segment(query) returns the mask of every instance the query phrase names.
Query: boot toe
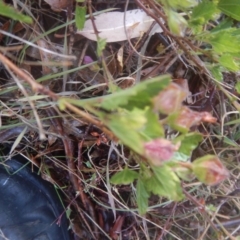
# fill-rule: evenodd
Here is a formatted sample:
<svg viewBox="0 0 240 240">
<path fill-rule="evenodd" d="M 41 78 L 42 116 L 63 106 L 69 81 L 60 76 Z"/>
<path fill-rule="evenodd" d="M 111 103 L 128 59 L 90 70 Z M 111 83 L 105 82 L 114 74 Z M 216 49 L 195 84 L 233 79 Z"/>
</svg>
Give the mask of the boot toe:
<svg viewBox="0 0 240 240">
<path fill-rule="evenodd" d="M 31 171 L 27 166 L 24 166 L 18 161 L 12 159 L 4 163 L 7 167 L 0 163 L 0 233 L 0 240 L 4 239 L 15 240 L 69 240 L 68 226 L 68 222 L 64 213 L 64 210 L 61 204 L 53 186 L 49 183 L 45 181 L 39 176 Z"/>
</svg>

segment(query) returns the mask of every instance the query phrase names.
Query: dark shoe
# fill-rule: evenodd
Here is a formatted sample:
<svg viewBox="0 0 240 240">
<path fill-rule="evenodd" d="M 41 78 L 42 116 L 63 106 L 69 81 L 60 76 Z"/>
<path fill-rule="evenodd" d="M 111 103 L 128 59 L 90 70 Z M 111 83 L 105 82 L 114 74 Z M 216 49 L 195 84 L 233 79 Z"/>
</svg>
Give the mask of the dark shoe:
<svg viewBox="0 0 240 240">
<path fill-rule="evenodd" d="M 64 210 L 53 186 L 36 174 L 31 172 L 29 168 L 21 163 L 13 159 L 4 162 L 4 166 L 0 161 L 0 240 L 10 239 L 11 240 L 68 240 L 70 239 L 68 231 L 68 222 L 64 213 Z"/>
</svg>

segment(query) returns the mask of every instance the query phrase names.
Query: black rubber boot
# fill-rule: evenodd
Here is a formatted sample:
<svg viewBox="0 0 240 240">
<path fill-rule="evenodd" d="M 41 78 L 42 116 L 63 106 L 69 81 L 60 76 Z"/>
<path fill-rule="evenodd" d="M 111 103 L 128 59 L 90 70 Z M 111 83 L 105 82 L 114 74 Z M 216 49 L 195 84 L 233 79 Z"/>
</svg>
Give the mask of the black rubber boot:
<svg viewBox="0 0 240 240">
<path fill-rule="evenodd" d="M 0 240 L 6 239 L 13 240 L 68 240 L 70 239 L 68 231 L 68 222 L 64 213 L 64 210 L 57 195 L 53 186 L 36 174 L 31 172 L 29 168 L 18 161 L 12 159 L 5 162 L 4 164 L 0 162 Z"/>
</svg>

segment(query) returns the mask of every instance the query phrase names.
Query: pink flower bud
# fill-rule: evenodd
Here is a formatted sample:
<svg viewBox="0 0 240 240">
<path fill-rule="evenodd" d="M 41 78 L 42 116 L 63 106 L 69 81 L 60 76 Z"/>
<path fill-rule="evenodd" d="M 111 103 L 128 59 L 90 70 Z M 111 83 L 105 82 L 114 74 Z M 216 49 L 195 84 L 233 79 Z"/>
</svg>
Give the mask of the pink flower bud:
<svg viewBox="0 0 240 240">
<path fill-rule="evenodd" d="M 162 165 L 162 162 L 169 160 L 173 156 L 174 152 L 178 149 L 179 146 L 174 145 L 169 141 L 165 139 L 157 139 L 153 140 L 144 144 L 144 155 L 152 164 L 157 166 Z"/>
<path fill-rule="evenodd" d="M 193 162 L 192 167 L 193 171 L 198 179 L 202 182 L 209 185 L 214 185 L 219 183 L 226 179 L 229 175 L 228 171 L 217 157 L 213 155 L 206 155 L 206 156 L 199 158 Z"/>
<path fill-rule="evenodd" d="M 168 87 L 159 93 L 154 99 L 154 106 L 155 110 L 159 110 L 160 112 L 165 114 L 169 114 L 180 109 L 182 105 L 182 103 L 186 98 L 188 94 L 188 92 L 180 86 L 178 84 L 172 83 L 168 86 Z"/>
</svg>

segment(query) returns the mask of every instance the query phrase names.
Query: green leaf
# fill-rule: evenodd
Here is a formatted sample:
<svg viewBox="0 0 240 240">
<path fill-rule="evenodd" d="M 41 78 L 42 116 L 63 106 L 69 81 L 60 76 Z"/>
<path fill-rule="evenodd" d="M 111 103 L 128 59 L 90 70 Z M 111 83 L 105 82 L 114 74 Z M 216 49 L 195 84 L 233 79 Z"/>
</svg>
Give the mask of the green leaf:
<svg viewBox="0 0 240 240">
<path fill-rule="evenodd" d="M 204 31 L 203 29 L 205 25 L 206 24 L 207 24 L 209 20 L 216 18 L 217 14 L 219 14 L 220 11 L 218 9 L 215 2 L 214 1 L 204 0 L 198 4 L 198 5 L 193 8 L 189 24 L 194 32 L 196 34 L 200 34 Z"/>
<path fill-rule="evenodd" d="M 166 7 L 176 9 L 184 9 L 192 7 L 197 4 L 197 1 L 193 0 L 170 0 L 172 1 L 166 0 L 158 0 L 158 2 L 160 2 L 166 6 Z"/>
<path fill-rule="evenodd" d="M 181 164 L 181 162 L 177 161 L 172 161 L 168 163 L 168 166 L 172 168 L 172 170 L 176 173 L 178 177 L 186 181 L 192 181 L 195 177 L 191 168 L 192 164 L 188 162 L 187 161 L 185 165 Z"/>
<path fill-rule="evenodd" d="M 85 7 L 81 7 L 77 5 L 75 11 L 75 17 L 76 25 L 78 30 L 82 30 L 84 26 L 86 18 L 85 15 L 86 17 L 86 7 L 84 6 Z"/>
<path fill-rule="evenodd" d="M 163 126 L 159 123 L 158 114 L 154 112 L 150 107 L 146 107 L 142 109 L 136 108 L 129 110 L 118 108 L 110 114 L 108 112 L 97 110 L 96 111 L 92 110 L 95 115 L 99 117 L 104 124 L 110 128 L 113 133 L 120 139 L 122 143 L 129 147 L 139 154 L 143 154 L 143 143 L 155 138 L 164 137 L 164 131 Z M 65 108 L 66 103 L 71 103 L 82 106 L 86 107 L 88 109 L 86 101 L 81 101 L 70 99 L 61 98 L 58 103 L 61 110 Z M 151 100 L 150 95 L 146 100 L 151 104 Z M 126 98 L 119 98 L 121 99 L 126 100 Z M 110 97 L 115 94 L 111 94 Z M 94 99 L 93 106 L 95 103 Z M 131 96 L 129 99 L 131 100 Z M 146 92 L 142 93 L 145 94 Z"/>
<path fill-rule="evenodd" d="M 240 41 L 240 29 L 238 28 L 230 28 L 229 30 L 231 31 L 232 35 L 233 36 L 237 37 Z"/>
<path fill-rule="evenodd" d="M 127 168 L 126 168 L 120 172 L 116 173 L 113 177 L 112 175 L 110 182 L 113 184 L 121 184 L 126 185 L 131 183 L 136 179 L 138 178 L 139 174 L 135 171 L 131 170 Z"/>
<path fill-rule="evenodd" d="M 240 94 L 240 82 L 237 82 L 235 86 L 235 88 L 238 94 Z"/>
<path fill-rule="evenodd" d="M 182 168 L 180 167 L 175 169 L 174 169 L 176 173 L 179 177 L 180 178 L 184 180 L 185 181 L 189 181 L 189 182 L 194 180 L 195 177 L 191 170 L 187 168 L 182 167 Z"/>
<path fill-rule="evenodd" d="M 154 173 L 151 178 L 145 180 L 145 184 L 148 191 L 152 191 L 151 192 L 160 196 L 164 196 L 172 200 L 177 201 L 182 200 L 184 196 L 182 192 L 180 181 L 177 175 L 173 172 L 171 168 L 165 164 L 159 167 L 152 167 L 153 173 Z"/>
<path fill-rule="evenodd" d="M 210 31 L 211 33 L 215 33 L 219 31 L 225 30 L 229 30 L 233 23 L 234 22 L 230 19 L 229 18 L 222 20 L 217 26 Z"/>
<path fill-rule="evenodd" d="M 153 174 L 152 170 L 150 169 L 148 165 L 145 164 L 142 160 L 143 159 L 138 158 L 138 160 L 140 167 L 140 173 L 143 181 L 144 181 L 151 178 Z M 136 155 L 134 158 L 136 159 Z"/>
<path fill-rule="evenodd" d="M 203 0 L 203 1 L 199 3 L 196 7 L 193 8 L 191 17 L 191 21 L 195 20 L 202 19 L 201 23 L 203 24 L 207 22 L 208 20 L 212 19 L 214 14 L 216 14 L 217 7 L 216 6 L 214 2 L 207 0 Z"/>
<path fill-rule="evenodd" d="M 235 19 L 236 20 L 240 21 L 240 1 L 238 0 L 220 0 L 218 4 L 218 8 L 224 13 L 229 16 Z"/>
<path fill-rule="evenodd" d="M 185 155 L 184 153 L 180 152 L 175 152 L 172 158 L 172 160 L 180 161 L 185 162 L 189 161 L 190 157 L 189 155 Z"/>
<path fill-rule="evenodd" d="M 144 127 L 140 133 L 143 136 L 147 136 L 147 138 L 152 139 L 153 139 L 165 136 L 164 135 L 164 130 L 163 126 L 159 123 L 159 119 L 158 114 L 154 113 L 150 108 L 145 110 L 145 116 L 147 120 L 144 126 Z M 149 139 L 144 138 L 147 140 Z"/>
<path fill-rule="evenodd" d="M 206 65 L 208 69 L 209 69 L 212 74 L 214 78 L 215 79 L 220 82 L 224 81 L 223 80 L 223 76 L 222 72 L 224 72 L 224 68 L 222 66 L 216 65 Z"/>
<path fill-rule="evenodd" d="M 80 100 L 70 99 L 64 98 L 63 100 L 59 100 L 58 104 L 63 105 L 64 101 L 66 101 L 75 105 L 83 107 L 92 106 L 100 107 L 104 109 L 109 111 L 114 110 L 120 107 L 127 109 L 140 108 L 144 108 L 147 106 L 152 105 L 152 98 L 155 96 L 168 85 L 170 81 L 170 77 L 168 75 L 159 76 L 142 82 L 131 88 L 119 91 L 109 95 L 102 97 L 93 98 L 85 100 Z"/>
<path fill-rule="evenodd" d="M 230 71 L 237 71 L 239 70 L 239 66 L 235 60 L 234 62 L 234 56 L 233 56 L 229 54 L 226 54 L 222 55 L 219 59 L 219 63 L 223 66 Z"/>
<path fill-rule="evenodd" d="M 102 54 L 102 52 L 105 48 L 106 44 L 106 40 L 101 38 L 98 38 L 97 43 L 97 55 L 99 58 Z"/>
<path fill-rule="evenodd" d="M 158 120 L 157 115 L 150 111 L 149 108 L 139 109 L 136 108 L 131 111 L 123 110 L 119 110 L 116 112 L 109 115 L 107 114 L 103 114 L 100 117 L 103 123 L 105 123 L 120 140 L 126 145 L 131 148 L 139 154 L 143 154 L 143 143 L 155 137 L 163 136 L 164 132 L 163 127 L 159 124 Z"/>
<path fill-rule="evenodd" d="M 144 215 L 147 211 L 148 207 L 148 203 L 149 193 L 148 193 L 142 180 L 139 177 L 137 184 L 136 190 L 137 202 L 139 213 L 140 215 Z"/>
<path fill-rule="evenodd" d="M 144 115 L 139 112 L 137 110 L 134 112 L 123 111 L 114 113 L 105 117 L 108 118 L 102 120 L 113 132 L 121 141 L 123 143 L 138 153 L 140 154 L 144 153 L 142 148 L 144 140 L 142 136 L 139 133 L 144 126 L 147 120 Z"/>
<path fill-rule="evenodd" d="M 162 137 L 164 136 L 164 131 L 163 127 L 159 122 L 157 113 L 153 113 L 150 108 L 146 107 L 145 109 L 141 109 L 135 108 L 131 111 L 120 109 L 117 111 L 110 114 L 104 113 L 100 113 L 99 116 L 103 123 L 108 126 L 111 130 L 121 141 L 123 143 L 138 153 L 142 155 L 144 151 L 143 146 L 144 142 L 146 142 L 152 139 Z"/>
<path fill-rule="evenodd" d="M 214 33 L 205 34 L 203 39 L 202 40 L 211 44 L 215 52 L 222 54 L 223 53 L 238 53 L 240 52 L 240 48 L 239 41 L 238 37 L 234 36 L 233 37 L 232 31 L 235 29 L 231 29 L 227 31 L 219 31 L 213 34 Z"/>
<path fill-rule="evenodd" d="M 158 180 L 158 178 L 153 174 L 151 177 L 151 178 L 144 180 L 144 183 L 146 187 L 147 191 L 159 196 L 163 196 L 167 197 L 170 195 L 165 193 L 167 192 L 165 190 L 162 182 Z"/>
<path fill-rule="evenodd" d="M 11 19 L 27 23 L 31 24 L 32 23 L 32 19 L 28 16 L 24 16 L 26 15 L 20 13 L 14 9 L 15 8 L 9 6 L 5 4 L 0 0 L 0 15 L 11 18 Z"/>
<path fill-rule="evenodd" d="M 158 77 L 151 79 L 148 80 L 137 85 L 133 88 L 129 89 L 129 90 L 128 94 L 127 92 L 122 92 L 122 99 L 120 100 L 117 95 L 112 98 L 107 99 L 107 101 L 103 102 L 102 107 L 106 108 L 109 106 L 107 105 L 112 105 L 111 100 L 116 102 L 117 101 L 119 106 L 128 109 L 132 109 L 133 107 L 144 108 L 145 106 L 152 105 L 152 98 L 155 96 L 169 84 L 170 80 L 169 76 L 164 76 L 162 77 Z"/>
<path fill-rule="evenodd" d="M 187 25 L 187 21 L 178 13 L 174 11 L 170 10 L 168 11 L 166 11 L 168 19 L 168 25 L 171 32 L 176 35 L 182 36 L 184 35 L 184 31 Z"/>
<path fill-rule="evenodd" d="M 192 151 L 197 147 L 200 141 L 202 141 L 202 135 L 196 132 L 192 132 L 182 136 L 184 137 L 179 139 L 178 138 L 174 140 L 175 142 L 179 140 L 181 140 L 181 145 L 178 151 L 188 156 L 191 156 Z"/>
<path fill-rule="evenodd" d="M 116 109 L 118 107 L 122 107 L 127 109 L 131 109 L 135 107 L 140 108 L 144 108 L 144 107 L 152 104 L 152 98 L 155 96 L 168 85 L 170 81 L 170 77 L 167 75 L 163 76 L 158 76 L 158 77 L 147 80 L 131 88 L 126 90 L 122 90 L 111 95 L 106 96 L 105 98 L 100 105 L 100 107 L 101 107 L 108 110 Z"/>
<path fill-rule="evenodd" d="M 156 167 L 152 168 L 156 177 L 157 178 L 159 182 L 161 182 L 164 188 L 166 196 L 170 199 L 174 200 L 175 201 L 179 201 L 183 199 L 184 197 L 182 190 L 180 181 L 178 177 L 167 164 L 160 167 Z"/>
</svg>

